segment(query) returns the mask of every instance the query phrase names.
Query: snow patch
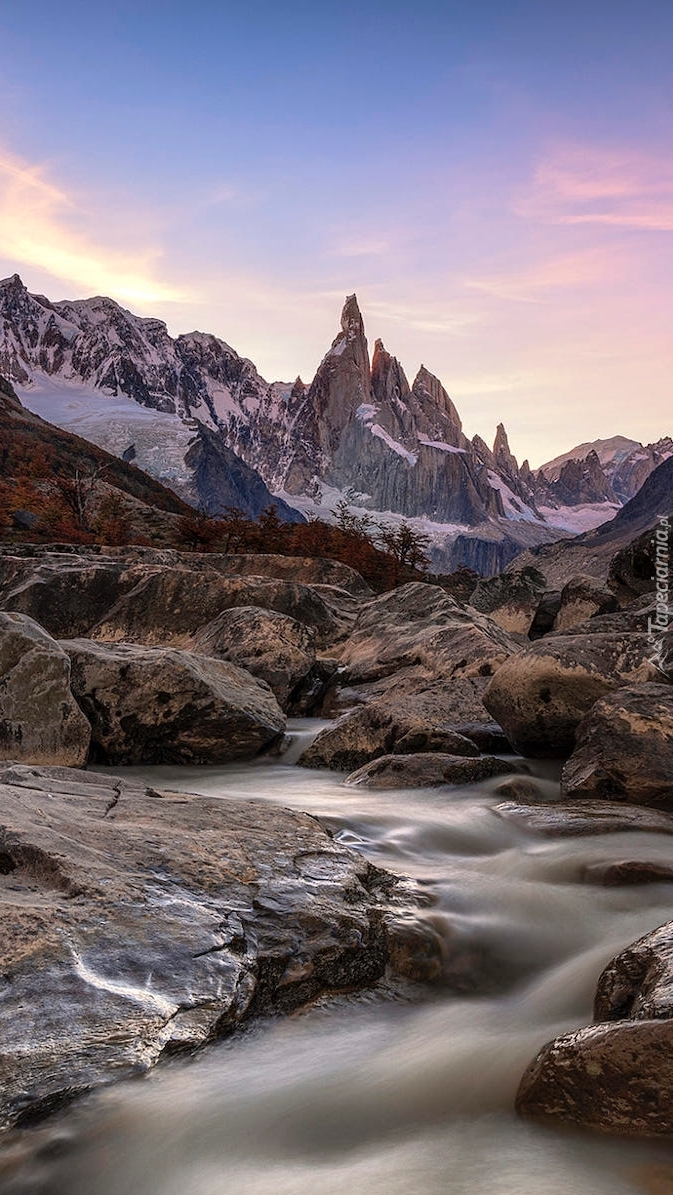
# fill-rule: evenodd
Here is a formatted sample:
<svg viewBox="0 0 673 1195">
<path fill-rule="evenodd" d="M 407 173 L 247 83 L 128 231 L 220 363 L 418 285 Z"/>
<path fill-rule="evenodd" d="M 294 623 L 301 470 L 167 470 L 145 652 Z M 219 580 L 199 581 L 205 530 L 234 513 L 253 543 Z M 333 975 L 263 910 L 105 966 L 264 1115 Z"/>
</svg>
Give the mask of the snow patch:
<svg viewBox="0 0 673 1195">
<path fill-rule="evenodd" d="M 418 438 L 419 443 L 427 447 L 433 448 L 443 452 L 465 454 L 465 449 L 459 448 L 442 441 L 432 440 L 423 435 L 419 435 Z"/>
<path fill-rule="evenodd" d="M 369 428 L 372 434 L 383 441 L 394 452 L 408 461 L 413 466 L 415 466 L 417 459 L 416 455 L 408 450 L 405 446 L 395 440 L 378 424 L 368 424 Z"/>
</svg>

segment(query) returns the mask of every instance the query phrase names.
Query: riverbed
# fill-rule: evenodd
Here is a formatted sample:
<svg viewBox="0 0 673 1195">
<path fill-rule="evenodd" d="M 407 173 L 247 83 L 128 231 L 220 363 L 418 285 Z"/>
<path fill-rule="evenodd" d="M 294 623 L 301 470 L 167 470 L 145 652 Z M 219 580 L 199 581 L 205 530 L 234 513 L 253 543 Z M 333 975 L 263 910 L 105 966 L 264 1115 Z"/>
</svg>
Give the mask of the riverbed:
<svg viewBox="0 0 673 1195">
<path fill-rule="evenodd" d="M 470 787 L 381 792 L 346 786 L 338 774 L 300 769 L 292 762 L 319 725 L 305 721 L 292 726 L 294 745 L 282 758 L 216 768 L 128 768 L 157 787 L 230 798 L 256 798 L 307 811 L 323 820 L 341 843 L 363 852 L 373 863 L 411 879 L 422 898 L 423 917 L 443 944 L 444 972 L 440 982 L 404 992 L 383 984 L 372 992 L 326 1000 L 294 1017 L 261 1022 L 189 1060 L 176 1060 L 145 1079 L 113 1087 L 70 1112 L 54 1126 L 52 1148 L 26 1167 L 22 1189 L 46 1195 L 311 1195 L 601 1195 L 673 1191 L 673 1145 L 627 1141 L 525 1124 L 512 1111 L 521 1074 L 540 1046 L 554 1036 L 590 1022 L 595 983 L 604 964 L 624 945 L 673 917 L 673 887 L 667 883 L 608 889 L 583 880 L 587 866 L 626 858 L 670 862 L 671 837 L 633 832 L 545 839 L 495 815 L 497 780 Z M 559 793 L 552 766 L 536 767 L 543 798 L 553 801 Z"/>
</svg>

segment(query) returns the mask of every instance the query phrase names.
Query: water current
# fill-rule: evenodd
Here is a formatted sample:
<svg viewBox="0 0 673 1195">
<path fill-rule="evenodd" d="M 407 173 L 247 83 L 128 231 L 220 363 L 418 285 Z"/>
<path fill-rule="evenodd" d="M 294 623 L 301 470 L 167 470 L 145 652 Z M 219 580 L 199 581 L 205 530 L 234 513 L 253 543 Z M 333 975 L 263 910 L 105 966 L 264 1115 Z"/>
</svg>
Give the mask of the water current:
<svg viewBox="0 0 673 1195">
<path fill-rule="evenodd" d="M 114 1087 L 68 1115 L 64 1123 L 76 1147 L 54 1162 L 39 1190 L 47 1195 L 319 1195 L 618 1195 L 673 1191 L 673 1145 L 622 1140 L 522 1123 L 513 1112 L 514 1095 L 523 1071 L 544 1041 L 590 1021 L 595 984 L 603 965 L 625 944 L 673 917 L 673 888 L 665 883 L 612 889 L 581 881 L 587 865 L 627 858 L 670 862 L 671 840 L 658 834 L 630 832 L 546 839 L 493 814 L 496 781 L 459 790 L 436 789 L 377 792 L 344 786 L 339 775 L 296 768 L 292 762 L 316 726 L 297 723 L 295 745 L 281 761 L 212 768 L 133 769 L 156 786 L 228 798 L 256 798 L 313 813 L 326 821 L 339 840 L 389 870 L 413 878 L 430 898 L 426 913 L 471 982 L 437 988 L 422 1001 L 394 999 L 384 991 L 329 1001 L 299 1015 L 262 1022 L 188 1061 L 176 1061 L 144 1080 Z M 539 782 L 547 800 L 558 797 L 557 782 L 542 767 Z"/>
</svg>

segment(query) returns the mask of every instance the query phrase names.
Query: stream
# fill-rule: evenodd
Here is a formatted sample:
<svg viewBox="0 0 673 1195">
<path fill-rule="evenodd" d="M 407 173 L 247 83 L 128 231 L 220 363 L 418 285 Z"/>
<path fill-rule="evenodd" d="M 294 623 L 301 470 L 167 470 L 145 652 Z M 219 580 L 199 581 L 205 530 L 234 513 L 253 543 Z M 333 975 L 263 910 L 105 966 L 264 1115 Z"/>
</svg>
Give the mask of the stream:
<svg viewBox="0 0 673 1195">
<path fill-rule="evenodd" d="M 422 1001 L 379 991 L 325 1000 L 304 1013 L 260 1022 L 190 1060 L 176 1060 L 145 1079 L 115 1086 L 68 1113 L 61 1121 L 63 1140 L 41 1169 L 40 1195 L 334 1195 L 618 1195 L 673 1192 L 673 1144 L 628 1141 L 522 1123 L 512 1109 L 521 1074 L 544 1041 L 590 1021 L 596 979 L 606 962 L 627 943 L 673 917 L 673 887 L 664 883 L 611 889 L 581 881 L 586 865 L 625 858 L 670 862 L 671 840 L 663 835 L 629 832 L 580 837 L 543 838 L 493 814 L 498 780 L 467 788 L 378 792 L 346 787 L 338 775 L 295 768 L 292 763 L 320 723 L 293 723 L 294 745 L 283 759 L 222 767 L 125 769 L 156 786 L 236 799 L 253 797 L 310 812 L 324 820 L 338 839 L 388 870 L 413 878 L 429 899 L 424 913 L 446 944 L 450 981 L 427 991 Z M 532 765 L 547 800 L 554 800 L 559 790 L 550 764 Z"/>
</svg>

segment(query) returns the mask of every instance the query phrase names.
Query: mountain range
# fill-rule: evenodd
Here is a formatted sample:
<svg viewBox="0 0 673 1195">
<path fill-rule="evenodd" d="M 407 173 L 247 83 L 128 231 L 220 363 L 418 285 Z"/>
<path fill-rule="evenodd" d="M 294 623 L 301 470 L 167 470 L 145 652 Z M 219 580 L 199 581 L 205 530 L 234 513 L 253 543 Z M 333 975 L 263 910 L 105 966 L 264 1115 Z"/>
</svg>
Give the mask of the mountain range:
<svg viewBox="0 0 673 1195">
<path fill-rule="evenodd" d="M 340 328 L 310 384 L 264 381 L 254 365 L 219 338 L 198 331 L 172 338 L 162 320 L 138 317 L 108 298 L 55 302 L 29 293 L 17 274 L 0 283 L 0 373 L 10 378 L 27 408 L 138 466 L 211 515 L 234 505 L 255 517 L 273 501 L 281 518 L 292 521 L 311 515 L 330 518 L 339 500 L 386 523 L 408 520 L 429 535 L 434 566 L 446 570 L 464 563 L 482 573 L 496 572 L 523 549 L 587 530 L 610 519 L 657 465 L 673 453 L 670 438 L 645 447 L 623 437 L 583 445 L 535 471 L 512 455 L 503 424 L 498 426 L 492 449 L 478 436 L 467 438 L 455 406 L 439 379 L 423 366 L 410 384 L 399 361 L 377 339 L 371 361 L 362 318 L 355 295 L 346 298 Z"/>
</svg>

